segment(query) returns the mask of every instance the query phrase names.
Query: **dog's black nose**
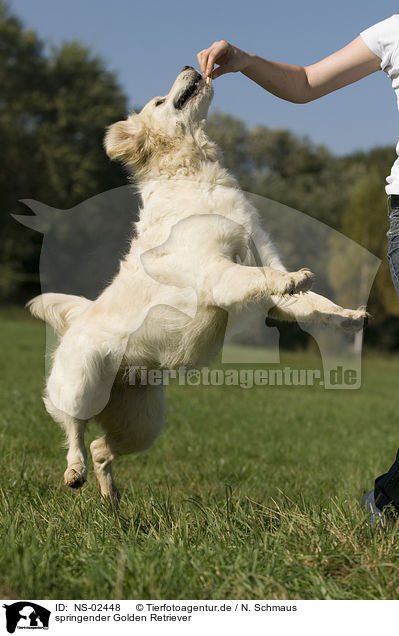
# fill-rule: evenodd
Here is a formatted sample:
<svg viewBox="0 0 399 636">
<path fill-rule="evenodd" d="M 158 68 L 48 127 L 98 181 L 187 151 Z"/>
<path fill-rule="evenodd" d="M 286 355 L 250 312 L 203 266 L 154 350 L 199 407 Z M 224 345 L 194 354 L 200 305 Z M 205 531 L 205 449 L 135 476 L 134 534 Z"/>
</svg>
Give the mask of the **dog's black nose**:
<svg viewBox="0 0 399 636">
<path fill-rule="evenodd" d="M 186 70 L 196 70 L 191 66 L 184 66 L 181 72 L 185 71 Z"/>
</svg>

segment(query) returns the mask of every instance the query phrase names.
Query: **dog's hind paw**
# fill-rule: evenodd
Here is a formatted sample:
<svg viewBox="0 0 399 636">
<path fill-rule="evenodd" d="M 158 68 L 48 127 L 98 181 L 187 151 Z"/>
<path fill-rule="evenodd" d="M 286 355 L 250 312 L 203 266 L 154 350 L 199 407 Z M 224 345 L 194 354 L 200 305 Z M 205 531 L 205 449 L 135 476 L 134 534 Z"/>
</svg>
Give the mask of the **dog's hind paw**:
<svg viewBox="0 0 399 636">
<path fill-rule="evenodd" d="M 112 488 L 105 492 L 101 492 L 102 499 L 105 503 L 107 502 L 112 504 L 113 505 L 118 505 L 121 499 L 121 495 L 119 490 L 118 489 L 114 483 L 112 487 Z"/>
<path fill-rule="evenodd" d="M 68 467 L 64 474 L 64 481 L 67 486 L 74 489 L 78 489 L 86 482 L 87 478 L 87 471 L 85 465 L 76 465 L 73 467 Z"/>
</svg>

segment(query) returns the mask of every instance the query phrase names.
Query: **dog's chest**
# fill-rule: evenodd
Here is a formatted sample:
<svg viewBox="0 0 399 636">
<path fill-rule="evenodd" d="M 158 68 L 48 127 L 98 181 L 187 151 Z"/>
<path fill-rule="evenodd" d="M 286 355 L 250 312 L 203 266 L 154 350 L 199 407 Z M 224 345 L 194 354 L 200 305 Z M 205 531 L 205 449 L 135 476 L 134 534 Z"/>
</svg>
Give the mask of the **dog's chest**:
<svg viewBox="0 0 399 636">
<path fill-rule="evenodd" d="M 227 324 L 228 313 L 219 307 L 209 307 L 203 308 L 199 307 L 196 315 L 181 333 L 180 341 L 176 349 L 165 351 L 165 358 L 162 364 L 167 367 L 172 364 L 174 366 L 178 365 L 197 366 L 203 365 L 209 363 L 222 347 Z"/>
<path fill-rule="evenodd" d="M 131 336 L 126 353 L 127 360 L 129 364 L 146 366 L 151 368 L 176 368 L 182 366 L 200 366 L 208 363 L 222 347 L 227 323 L 227 312 L 217 307 L 204 307 L 198 306 L 195 315 L 191 317 L 174 307 L 157 306 L 153 308 L 147 316 L 140 329 Z"/>
</svg>

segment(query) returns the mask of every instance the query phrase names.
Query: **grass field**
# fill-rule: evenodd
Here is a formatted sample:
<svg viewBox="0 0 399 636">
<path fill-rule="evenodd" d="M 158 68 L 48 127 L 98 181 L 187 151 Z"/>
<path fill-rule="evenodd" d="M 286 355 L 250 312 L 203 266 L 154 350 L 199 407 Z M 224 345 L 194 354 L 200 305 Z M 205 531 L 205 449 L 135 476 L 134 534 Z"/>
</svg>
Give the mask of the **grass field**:
<svg viewBox="0 0 399 636">
<path fill-rule="evenodd" d="M 168 387 L 169 410 L 166 430 L 154 448 L 142 456 L 121 458 L 115 462 L 115 476 L 123 494 L 119 514 L 101 503 L 92 472 L 81 492 L 67 491 L 62 482 L 65 460 L 61 432 L 45 412 L 40 397 L 43 381 L 44 328 L 39 323 L 1 318 L 0 323 L 1 352 L 0 403 L 1 468 L 0 491 L 0 598 L 57 599 L 122 599 L 126 598 L 183 599 L 263 598 L 272 599 L 391 599 L 399 596 L 399 523 L 385 531 L 369 529 L 358 503 L 364 491 L 372 486 L 373 477 L 387 469 L 399 443 L 397 396 L 399 359 L 372 357 L 364 362 L 362 389 L 355 391 L 328 391 L 318 388 L 260 387 L 247 390 L 236 387 Z M 99 433 L 95 423 L 88 427 L 87 443 Z M 298 364 L 299 357 L 285 354 L 284 363 Z"/>
</svg>

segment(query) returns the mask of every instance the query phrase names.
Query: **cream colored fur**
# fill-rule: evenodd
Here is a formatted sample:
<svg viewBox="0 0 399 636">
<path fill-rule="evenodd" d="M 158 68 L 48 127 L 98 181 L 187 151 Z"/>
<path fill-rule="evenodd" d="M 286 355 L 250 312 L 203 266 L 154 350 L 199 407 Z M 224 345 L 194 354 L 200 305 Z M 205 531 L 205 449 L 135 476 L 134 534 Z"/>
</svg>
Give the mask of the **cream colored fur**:
<svg viewBox="0 0 399 636">
<path fill-rule="evenodd" d="M 29 302 L 32 313 L 50 323 L 60 336 L 44 398 L 47 410 L 65 429 L 69 448 L 64 482 L 71 487 L 80 487 L 86 479 L 85 423 L 94 416 L 103 427 L 104 435 L 90 444 L 95 472 L 102 494 L 107 497 L 118 494 L 112 475 L 111 463 L 115 456 L 146 450 L 161 432 L 165 411 L 163 387 L 129 385 L 122 371 L 127 365 L 145 366 L 151 369 L 198 365 L 208 361 L 222 344 L 228 316 L 238 320 L 246 305 L 253 304 L 282 319 L 315 322 L 360 330 L 366 314 L 363 310 L 346 310 L 311 292 L 312 275 L 307 269 L 287 273 L 272 243 L 260 224 L 258 214 L 240 189 L 238 183 L 223 167 L 218 149 L 205 133 L 205 121 L 213 90 L 190 66 L 184 68 L 165 97 L 152 99 L 141 112 L 111 126 L 106 133 L 105 146 L 109 157 L 124 162 L 135 176 L 142 196 L 141 214 L 129 252 L 120 265 L 120 271 L 112 282 L 95 301 L 59 294 L 45 294 Z M 191 86 L 194 92 L 180 109 L 177 101 Z"/>
</svg>

